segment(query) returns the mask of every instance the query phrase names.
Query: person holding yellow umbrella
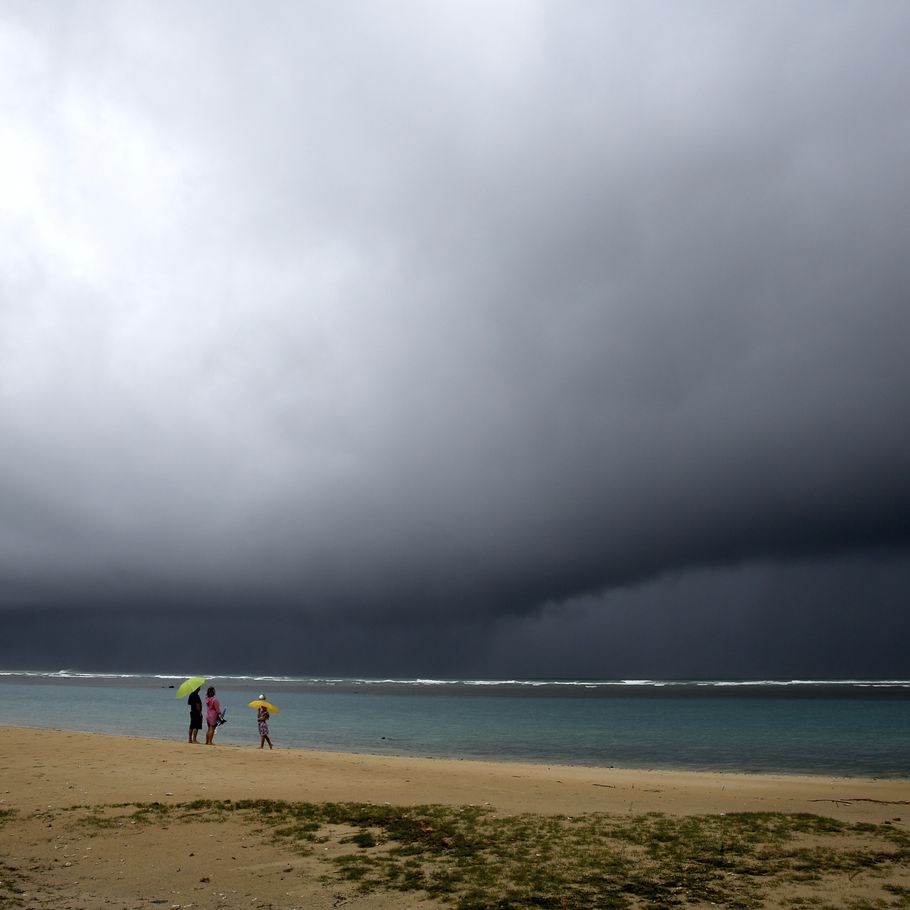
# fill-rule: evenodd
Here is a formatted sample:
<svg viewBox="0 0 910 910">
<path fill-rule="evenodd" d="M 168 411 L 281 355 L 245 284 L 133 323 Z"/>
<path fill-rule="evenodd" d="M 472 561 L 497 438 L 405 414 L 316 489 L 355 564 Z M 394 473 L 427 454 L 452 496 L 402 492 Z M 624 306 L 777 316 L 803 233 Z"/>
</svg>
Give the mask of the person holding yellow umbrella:
<svg viewBox="0 0 910 910">
<path fill-rule="evenodd" d="M 260 735 L 260 749 L 264 748 L 265 743 L 267 742 L 271 751 L 273 746 L 270 736 L 269 724 L 270 712 L 278 713 L 278 708 L 270 703 L 266 700 L 266 696 L 263 692 L 257 699 L 249 703 L 249 707 L 253 707 L 257 709 L 257 722 Z"/>
</svg>

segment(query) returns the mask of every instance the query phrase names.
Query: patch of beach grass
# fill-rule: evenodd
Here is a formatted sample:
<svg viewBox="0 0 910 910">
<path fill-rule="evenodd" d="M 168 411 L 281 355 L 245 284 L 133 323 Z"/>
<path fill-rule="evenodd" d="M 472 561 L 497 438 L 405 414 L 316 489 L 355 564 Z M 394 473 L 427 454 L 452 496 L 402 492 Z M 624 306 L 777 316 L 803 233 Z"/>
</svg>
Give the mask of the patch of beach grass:
<svg viewBox="0 0 910 910">
<path fill-rule="evenodd" d="M 24 901 L 22 897 L 24 893 L 23 880 L 17 867 L 0 862 L 0 907 L 4 910 L 13 910 L 24 906 Z"/>
<path fill-rule="evenodd" d="M 157 824 L 170 816 L 172 810 L 170 805 L 157 802 L 139 805 L 129 819 L 138 823 L 147 824 Z"/>
<path fill-rule="evenodd" d="M 636 816 L 589 814 L 580 816 L 498 815 L 488 808 L 428 805 L 408 807 L 354 803 L 296 803 L 268 800 L 223 801 L 202 800 L 180 804 L 147 803 L 121 806 L 116 816 L 91 806 L 82 822 L 100 829 L 118 824 L 157 825 L 238 820 L 271 837 L 278 844 L 323 865 L 325 882 L 347 881 L 364 894 L 380 891 L 416 892 L 459 910 L 517 910 L 552 907 L 561 910 L 646 907 L 653 908 L 711 904 L 745 910 L 763 906 L 777 892 L 777 904 L 795 907 L 838 906 L 850 909 L 910 907 L 910 834 L 892 825 L 852 824 L 810 814 L 752 813 L 680 817 L 651 814 Z M 872 883 L 875 898 L 841 896 L 831 904 L 832 883 L 859 881 Z M 825 901 L 812 895 L 824 886 Z"/>
<path fill-rule="evenodd" d="M 120 827 L 124 824 L 124 819 L 129 817 L 118 811 L 114 807 L 92 806 L 87 808 L 87 814 L 80 815 L 77 820 L 79 825 L 91 834 L 99 834 L 112 829 Z"/>
<path fill-rule="evenodd" d="M 0 859 L 0 907 L 4 910 L 22 907 L 23 903 L 21 896 L 24 891 L 23 885 L 24 877 L 18 867 Z M 19 814 L 14 808 L 2 808 L 0 812 L 0 827 L 15 820 Z"/>
<path fill-rule="evenodd" d="M 4 909 L 21 907 L 23 903 L 21 896 L 24 892 L 24 879 L 18 867 L 4 862 L 0 862 L 0 908 Z"/>
</svg>

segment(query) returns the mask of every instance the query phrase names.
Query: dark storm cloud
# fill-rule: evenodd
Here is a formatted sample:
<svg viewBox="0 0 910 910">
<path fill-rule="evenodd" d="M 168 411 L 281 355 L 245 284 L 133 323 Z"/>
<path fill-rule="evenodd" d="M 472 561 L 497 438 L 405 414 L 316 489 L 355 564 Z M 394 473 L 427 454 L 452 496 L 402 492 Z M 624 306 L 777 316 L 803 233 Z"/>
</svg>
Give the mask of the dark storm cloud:
<svg viewBox="0 0 910 910">
<path fill-rule="evenodd" d="M 782 567 L 760 564 L 719 570 L 691 571 L 599 595 L 579 597 L 520 616 L 466 617 L 441 612 L 393 619 L 377 610 L 357 617 L 269 611 L 259 607 L 234 614 L 193 603 L 191 610 L 166 599 L 105 609 L 62 607 L 4 612 L 0 667 L 40 667 L 182 674 L 184 668 L 203 666 L 208 674 L 269 673 L 394 678 L 410 675 L 435 678 L 608 677 L 621 678 L 895 679 L 907 677 L 906 645 L 910 616 L 904 608 L 910 593 L 910 568 L 906 559 L 862 556 L 829 562 L 808 561 Z"/>
<path fill-rule="evenodd" d="M 300 617 L 347 617 L 386 622 L 428 613 L 445 625 L 501 612 L 519 616 L 571 598 L 699 569 L 826 559 L 885 549 L 905 553 L 910 487 L 908 186 L 910 11 L 902 4 L 541 4 L 392 4 L 343 7 L 72 6 L 61 19 L 29 4 L 8 7 L 2 25 L 3 174 L 0 178 L 0 498 L 0 599 L 11 607 L 105 604 L 263 604 Z"/>
</svg>

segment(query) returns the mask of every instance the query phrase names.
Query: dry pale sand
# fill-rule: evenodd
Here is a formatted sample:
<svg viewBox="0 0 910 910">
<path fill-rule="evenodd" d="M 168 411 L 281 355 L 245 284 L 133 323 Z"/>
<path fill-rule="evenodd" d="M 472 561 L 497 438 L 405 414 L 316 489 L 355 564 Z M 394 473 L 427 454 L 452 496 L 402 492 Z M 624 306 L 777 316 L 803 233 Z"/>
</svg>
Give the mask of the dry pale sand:
<svg viewBox="0 0 910 910">
<path fill-rule="evenodd" d="M 502 812 L 571 813 L 587 812 L 636 813 L 655 811 L 678 815 L 744 811 L 816 812 L 846 820 L 879 822 L 897 815 L 888 803 L 910 799 L 910 781 L 802 776 L 651 771 L 380 756 L 298 750 L 267 750 L 233 745 L 195 746 L 182 742 L 0 726 L 0 799 L 26 810 L 55 806 L 140 801 L 183 802 L 200 798 L 223 799 L 267 798 L 300 801 L 355 801 L 409 805 L 427 803 L 491 805 Z"/>
<path fill-rule="evenodd" d="M 708 774 L 390 757 L 217 745 L 210 747 L 170 741 L 0 726 L 0 810 L 16 810 L 0 828 L 4 862 L 27 881 L 24 906 L 72 908 L 121 907 L 306 907 L 352 906 L 389 907 L 432 906 L 408 894 L 358 896 L 351 887 L 321 884 L 304 862 L 254 833 L 231 824 L 174 829 L 149 827 L 112 833 L 84 832 L 74 826 L 71 806 L 256 798 L 314 802 L 347 801 L 409 805 L 428 803 L 490 805 L 499 813 L 578 814 L 588 812 L 685 815 L 750 811 L 810 812 L 843 819 L 905 826 L 910 819 L 910 781 L 770 775 Z"/>
</svg>

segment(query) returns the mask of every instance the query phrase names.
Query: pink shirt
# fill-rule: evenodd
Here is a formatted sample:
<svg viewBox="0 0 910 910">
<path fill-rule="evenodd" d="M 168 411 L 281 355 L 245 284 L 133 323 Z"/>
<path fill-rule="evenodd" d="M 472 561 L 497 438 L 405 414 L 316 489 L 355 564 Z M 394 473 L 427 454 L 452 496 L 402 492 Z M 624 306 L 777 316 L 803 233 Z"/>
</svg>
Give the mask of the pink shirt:
<svg viewBox="0 0 910 910">
<path fill-rule="evenodd" d="M 214 727 L 220 713 L 220 705 L 216 696 L 206 696 L 206 714 L 207 724 Z"/>
</svg>

